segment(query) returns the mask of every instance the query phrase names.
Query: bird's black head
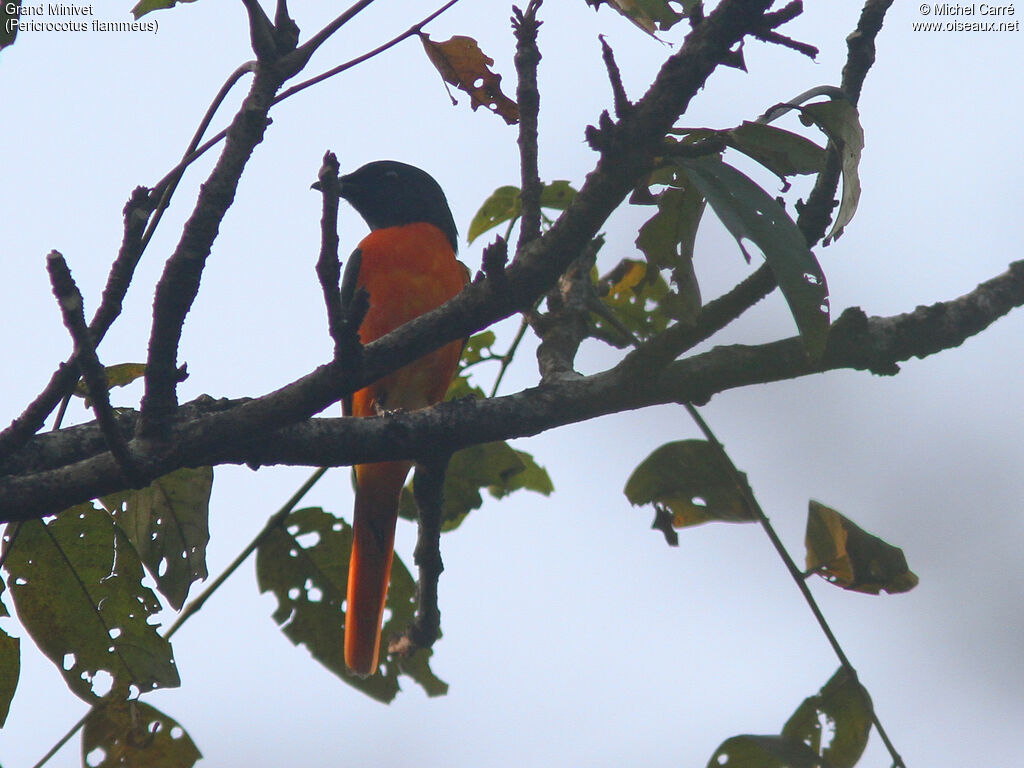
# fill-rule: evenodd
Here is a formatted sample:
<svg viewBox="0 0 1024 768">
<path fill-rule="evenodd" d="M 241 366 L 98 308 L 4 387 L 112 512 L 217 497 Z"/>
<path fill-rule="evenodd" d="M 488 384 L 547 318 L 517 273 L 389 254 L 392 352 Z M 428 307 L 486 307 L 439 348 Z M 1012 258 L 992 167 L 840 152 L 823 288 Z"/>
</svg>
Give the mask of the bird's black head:
<svg viewBox="0 0 1024 768">
<path fill-rule="evenodd" d="M 439 184 L 426 172 L 414 166 L 395 161 L 385 160 L 368 163 L 350 174 L 340 177 L 340 196 L 348 201 L 364 219 L 372 230 L 421 222 L 433 224 L 447 236 L 453 249 L 457 251 L 457 230 L 444 193 Z"/>
</svg>

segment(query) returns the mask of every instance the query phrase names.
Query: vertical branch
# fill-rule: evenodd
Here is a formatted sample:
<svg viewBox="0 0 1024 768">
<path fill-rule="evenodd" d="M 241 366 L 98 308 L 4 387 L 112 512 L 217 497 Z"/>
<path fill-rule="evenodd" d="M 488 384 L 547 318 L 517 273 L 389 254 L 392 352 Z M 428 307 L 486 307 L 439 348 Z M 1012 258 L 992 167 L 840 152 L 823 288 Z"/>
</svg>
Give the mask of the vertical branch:
<svg viewBox="0 0 1024 768">
<path fill-rule="evenodd" d="M 83 298 L 74 281 L 64 257 L 58 251 L 51 251 L 47 258 L 47 269 L 50 276 L 52 289 L 61 311 L 64 323 L 74 341 L 74 355 L 86 384 L 100 428 L 108 447 L 127 479 L 138 477 L 136 467 L 109 401 L 109 386 L 106 373 L 96 353 L 89 330 L 85 322 Z"/>
<path fill-rule="evenodd" d="M 345 326 L 340 285 L 341 275 L 341 267 L 338 252 L 339 243 L 338 226 L 338 215 L 340 192 L 338 176 L 339 166 L 337 158 L 333 152 L 328 151 L 324 156 L 323 163 L 318 174 L 318 182 L 312 186 L 322 192 L 321 248 L 316 270 L 322 288 L 327 314 L 329 332 L 334 342 L 334 356 L 336 361 L 341 358 L 344 339 L 343 330 Z"/>
<path fill-rule="evenodd" d="M 893 0 L 868 0 L 863 7 L 856 29 L 847 38 L 848 54 L 842 75 L 842 89 L 853 105 L 857 106 L 866 75 L 875 60 L 875 40 L 882 27 L 885 14 Z M 830 140 L 824 169 L 820 172 L 814 186 L 800 212 L 797 222 L 810 245 L 823 239 L 833 209 L 836 205 L 835 196 L 841 173 L 841 162 L 838 148 Z"/>
<path fill-rule="evenodd" d="M 417 608 L 415 618 L 406 633 L 389 644 L 389 652 L 407 656 L 419 649 L 431 647 L 440 635 L 440 613 L 438 603 L 438 584 L 443 567 L 440 551 L 440 539 L 443 517 L 443 490 L 446 470 L 451 455 L 445 454 L 417 464 L 414 481 L 414 492 L 419 514 L 419 527 L 417 543 L 414 553 L 414 561 L 418 568 Z"/>
<path fill-rule="evenodd" d="M 274 95 L 281 83 L 278 75 L 267 68 L 258 70 L 248 96 L 229 127 L 226 142 L 218 162 L 200 191 L 196 204 L 173 254 L 168 260 L 156 290 L 143 399 L 137 433 L 145 437 L 156 437 L 163 433 L 177 405 L 176 387 L 180 377 L 177 365 L 177 355 L 186 316 L 197 296 L 204 267 L 224 216 L 232 203 L 242 173 L 254 148 L 262 140 L 267 124 L 267 115 Z"/>
<path fill-rule="evenodd" d="M 514 5 L 512 23 L 517 42 L 515 61 L 518 76 L 517 97 L 520 117 L 518 142 L 520 153 L 521 175 L 521 214 L 520 235 L 517 251 L 540 234 L 540 200 L 542 188 L 538 165 L 538 121 L 540 97 L 537 82 L 537 68 L 541 58 L 537 43 L 537 35 L 540 23 L 535 17 L 543 0 L 530 0 L 524 12 Z"/>
</svg>

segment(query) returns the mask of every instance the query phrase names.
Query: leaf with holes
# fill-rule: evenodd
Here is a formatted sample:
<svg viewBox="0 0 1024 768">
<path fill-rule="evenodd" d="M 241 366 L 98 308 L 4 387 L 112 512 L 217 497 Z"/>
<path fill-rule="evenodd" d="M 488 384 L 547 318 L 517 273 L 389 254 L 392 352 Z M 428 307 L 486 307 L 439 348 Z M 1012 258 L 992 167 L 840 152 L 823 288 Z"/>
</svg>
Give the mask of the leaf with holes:
<svg viewBox="0 0 1024 768">
<path fill-rule="evenodd" d="M 90 703 L 111 688 L 126 695 L 132 685 L 143 693 L 157 687 L 175 687 L 180 683 L 169 644 L 147 620 L 161 609 L 154 592 L 142 586 L 143 568 L 134 549 L 107 513 L 87 503 L 70 508 L 46 523 L 35 519 L 21 524 L 14 538 L 9 527 L 4 539 L 9 587 L 21 623 L 44 653 L 60 668 L 71 691 Z"/>
<path fill-rule="evenodd" d="M 817 694 L 806 699 L 788 720 L 781 734 L 789 740 L 804 743 L 822 757 L 833 768 L 854 768 L 866 747 L 873 720 L 873 707 L 869 693 L 841 667 Z"/>
<path fill-rule="evenodd" d="M 418 650 L 411 661 L 384 654 L 381 671 L 362 679 L 348 671 L 343 657 L 344 621 L 343 603 L 346 597 L 352 530 L 349 524 L 320 508 L 306 508 L 293 511 L 282 525 L 265 537 L 257 550 L 256 570 L 260 592 L 273 592 L 279 604 L 272 617 L 295 645 L 304 645 L 314 658 L 343 681 L 379 701 L 391 702 L 400 690 L 399 675 L 405 674 L 423 687 L 430 696 L 446 692 L 448 686 L 438 679 L 429 668 L 430 649 Z M 391 616 L 385 622 L 382 635 L 385 648 L 389 636 L 400 634 L 408 628 L 415 614 L 415 583 L 397 554 L 393 562 L 386 607 Z"/>
<path fill-rule="evenodd" d="M 483 52 L 475 39 L 465 36 L 455 36 L 444 42 L 434 42 L 424 33 L 418 34 L 429 59 L 445 81 L 470 95 L 472 110 L 482 106 L 499 115 L 509 124 L 516 124 L 519 119 L 518 105 L 501 91 L 501 76 L 491 71 L 489 67 L 495 62 Z"/>
<path fill-rule="evenodd" d="M 824 274 L 799 229 L 779 203 L 744 174 L 714 157 L 679 160 L 722 222 L 737 241 L 746 258 L 751 259 L 742 241 L 749 239 L 760 249 L 773 272 L 793 315 L 807 353 L 815 361 L 824 351 L 829 329 L 828 290 Z"/>
<path fill-rule="evenodd" d="M 662 445 L 641 462 L 631 475 L 624 489 L 627 499 L 635 506 L 650 504 L 666 508 L 673 514 L 672 524 L 676 529 L 712 521 L 737 522 L 750 522 L 755 520 L 746 503 L 744 495 L 731 472 L 724 466 L 715 447 L 703 440 L 682 440 Z M 747 492 L 745 473 L 738 474 Z"/>
<path fill-rule="evenodd" d="M 707 764 L 707 768 L 794 768 L 824 768 L 825 765 L 814 751 L 804 743 L 776 735 L 739 735 L 728 739 L 720 745 Z"/>
<path fill-rule="evenodd" d="M 110 701 L 93 708 L 84 719 L 82 739 L 82 765 L 95 768 L 190 768 L 203 757 L 195 744 L 178 722 L 151 706 L 140 701 Z"/>
<path fill-rule="evenodd" d="M 826 245 L 841 236 L 846 226 L 852 219 L 858 206 L 861 192 L 858 167 L 864 146 L 864 135 L 857 108 L 843 98 L 808 105 L 801 108 L 801 118 L 806 123 L 812 122 L 819 126 L 840 149 L 841 163 L 843 174 L 843 190 L 839 207 L 831 229 L 822 242 Z"/>
<path fill-rule="evenodd" d="M 470 512 L 480 508 L 483 503 L 481 492 L 486 489 L 492 497 L 500 499 L 517 490 L 530 490 L 547 496 L 553 491 L 553 485 L 546 471 L 538 465 L 530 454 L 513 449 L 506 442 L 495 442 L 469 447 L 454 453 L 446 471 L 443 495 L 443 530 L 451 530 L 459 526 Z M 418 515 L 411 485 L 403 489 L 398 513 L 405 519 L 416 520 Z"/>
<path fill-rule="evenodd" d="M 918 578 L 909 568 L 902 550 L 865 531 L 840 513 L 818 502 L 810 500 L 806 533 L 806 563 L 808 571 L 817 571 L 830 582 L 848 590 L 877 594 L 883 590 L 889 593 L 907 592 L 918 584 Z"/>
<path fill-rule="evenodd" d="M 0 728 L 2 728 L 8 715 L 11 702 L 16 691 L 20 675 L 20 639 L 10 636 L 4 631 L 0 629 Z"/>
<path fill-rule="evenodd" d="M 159 589 L 175 609 L 180 610 L 186 599 L 192 582 L 207 578 L 206 549 L 209 538 L 209 503 L 213 479 L 212 466 L 193 469 L 184 468 L 157 479 L 144 489 L 121 492 L 104 497 L 100 502 L 112 514 L 135 548 L 141 559 L 156 581 Z"/>
</svg>

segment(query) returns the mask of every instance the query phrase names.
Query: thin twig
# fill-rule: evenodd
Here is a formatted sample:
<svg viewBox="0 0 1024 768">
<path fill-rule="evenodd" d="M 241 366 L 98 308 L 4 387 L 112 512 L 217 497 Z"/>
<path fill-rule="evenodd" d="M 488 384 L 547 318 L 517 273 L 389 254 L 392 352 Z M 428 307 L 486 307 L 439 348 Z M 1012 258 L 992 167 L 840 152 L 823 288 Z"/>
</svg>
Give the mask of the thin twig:
<svg viewBox="0 0 1024 768">
<path fill-rule="evenodd" d="M 94 707 L 90 708 L 50 749 L 41 759 L 34 764 L 33 768 L 41 768 L 82 728 L 93 711 Z"/>
<path fill-rule="evenodd" d="M 332 77 L 376 56 L 410 37 L 417 35 L 424 26 L 456 4 L 460 0 L 449 0 L 444 5 L 404 32 L 370 51 L 307 80 L 297 84 L 283 91 L 273 100 L 274 105 L 309 87 Z"/>
<path fill-rule="evenodd" d="M 500 357 L 501 364 L 490 393 L 489 397 L 495 397 L 501 382 L 512 361 L 529 325 L 525 317 L 522 317 L 520 326 L 514 339 L 506 353 Z"/>
<path fill-rule="evenodd" d="M 683 403 L 687 411 L 714 450 L 752 517 L 758 521 L 789 572 L 842 666 L 854 681 L 859 683 L 858 674 L 837 639 L 808 587 L 804 574 L 792 559 L 748 485 L 743 479 L 724 448 L 695 407 L 689 403 Z M 871 720 L 892 757 L 894 768 L 905 768 L 904 764 L 882 725 L 873 707 Z"/>
</svg>

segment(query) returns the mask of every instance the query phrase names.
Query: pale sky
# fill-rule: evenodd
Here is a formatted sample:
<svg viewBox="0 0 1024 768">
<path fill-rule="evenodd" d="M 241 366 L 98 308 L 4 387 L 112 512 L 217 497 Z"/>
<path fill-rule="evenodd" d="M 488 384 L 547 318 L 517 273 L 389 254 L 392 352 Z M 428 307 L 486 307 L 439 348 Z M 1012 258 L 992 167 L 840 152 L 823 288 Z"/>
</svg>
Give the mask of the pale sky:
<svg viewBox="0 0 1024 768">
<path fill-rule="evenodd" d="M 517 443 L 549 470 L 557 492 L 489 502 L 441 542 L 446 569 L 440 587 L 444 637 L 435 648 L 432 669 L 451 686 L 447 697 L 430 700 L 411 683 L 390 707 L 374 702 L 340 682 L 284 637 L 271 619 L 276 600 L 258 592 L 249 562 L 173 640 L 183 686 L 144 698 L 185 726 L 212 766 L 461 765 L 700 766 L 732 734 L 776 734 L 796 707 L 829 679 L 838 664 L 759 528 L 714 523 L 682 532 L 677 550 L 648 528 L 652 510 L 631 508 L 621 490 L 634 466 L 663 441 L 698 436 L 680 407 L 662 407 L 573 426 Z M 906 365 L 895 379 L 844 372 L 721 394 L 703 410 L 799 563 L 808 498 L 829 504 L 904 551 L 921 584 L 907 595 L 873 597 L 844 592 L 817 580 L 811 585 L 909 767 L 1017 765 L 1024 704 L 1022 518 L 1024 446 L 1020 440 L 1023 313 L 1017 312 L 958 349 Z M 2 113 L 0 340 L 7 362 L 0 385 L 1 423 L 16 417 L 71 349 L 43 269 L 45 253 L 64 252 L 92 313 L 121 236 L 120 210 L 134 185 L 154 183 L 174 166 L 222 79 L 251 55 L 242 4 L 205 1 L 156 14 L 158 33 L 25 33 L 1 55 Z M 319 196 L 309 190 L 326 149 L 337 151 L 344 170 L 384 157 L 420 164 L 445 187 L 461 232 L 491 189 L 518 181 L 515 129 L 459 97 L 454 108 L 415 40 L 278 106 L 214 246 L 197 303 L 188 317 L 180 355 L 191 371 L 180 397 L 257 395 L 279 387 L 329 359 L 331 347 L 313 266 L 319 247 Z M 1021 257 L 1020 73 L 1024 64 L 1023 33 L 915 32 L 919 5 L 897 4 L 890 13 L 859 107 L 866 135 L 860 211 L 841 240 L 816 252 L 829 280 L 834 317 L 853 304 L 872 314 L 893 314 L 964 293 Z M 552 0 L 541 11 L 541 176 L 580 184 L 595 160 L 582 132 L 611 103 L 596 35 L 603 33 L 615 50 L 630 96 L 639 97 L 670 49 L 608 11 Z M 809 3 L 806 15 L 782 31 L 821 48 L 817 62 L 751 40 L 745 50 L 748 72 L 719 70 L 680 122 L 689 126 L 730 127 L 817 84 L 837 84 L 860 4 Z M 0 745 L 3 768 L 29 768 L 86 710 L 11 618 L 0 625 L 23 638 L 23 674 Z M 310 471 L 218 468 L 211 511 L 210 572 L 218 574 Z M 137 274 L 122 317 L 99 349 L 106 363 L 144 360 L 153 287 L 213 156 L 191 168 Z M 427 28 L 436 41 L 458 33 L 477 37 L 512 93 L 515 81 L 508 4 L 464 2 Z M 425 3 L 381 0 L 316 55 L 309 76 L 378 45 L 432 10 Z M 712 298 L 748 272 L 739 251 L 717 223 L 708 222 L 698 239 L 696 265 L 705 298 Z M 777 293 L 715 341 L 752 343 L 794 334 L 788 311 Z M 623 209 L 609 221 L 602 265 L 636 254 L 631 241 L 648 210 Z M 306 500 L 347 516 L 352 502 L 347 472 L 331 473 Z M 307 36 L 338 10 L 295 0 L 290 9 Z M 531 347 L 502 386 L 508 393 L 537 381 Z M 343 253 L 366 232 L 356 214 L 346 210 L 340 231 Z M 614 354 L 592 343 L 578 360 L 584 373 L 608 365 Z M 95 3 L 97 20 L 124 20 L 131 3 Z M 873 734 L 861 766 L 889 765 L 881 740 Z M 48 764 L 58 768 L 80 764 L 77 738 Z M 414 527 L 402 524 L 398 553 L 411 563 Z M 136 406 L 141 389 L 119 390 L 114 404 Z M 483 242 L 461 251 L 475 270 Z M 244 91 L 242 87 L 215 124 L 221 128 Z"/>
</svg>

